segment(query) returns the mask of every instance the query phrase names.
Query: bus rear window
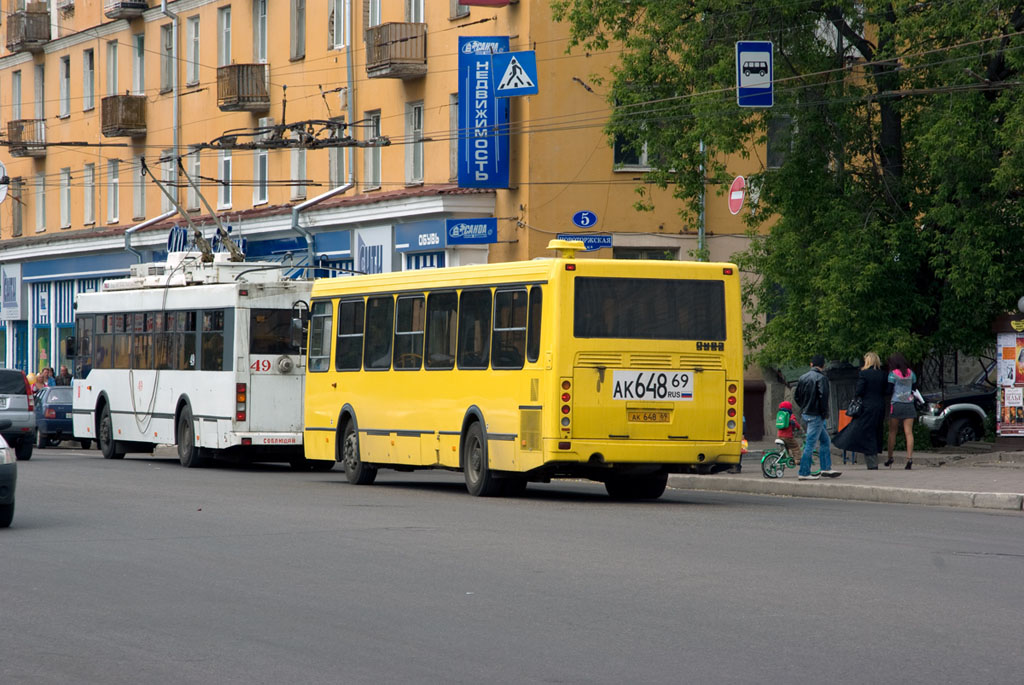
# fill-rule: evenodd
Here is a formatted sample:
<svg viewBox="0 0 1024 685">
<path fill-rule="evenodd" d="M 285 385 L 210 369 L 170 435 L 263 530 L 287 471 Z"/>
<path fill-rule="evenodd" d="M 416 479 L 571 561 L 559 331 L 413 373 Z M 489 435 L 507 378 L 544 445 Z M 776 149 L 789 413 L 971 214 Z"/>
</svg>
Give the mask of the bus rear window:
<svg viewBox="0 0 1024 685">
<path fill-rule="evenodd" d="M 250 313 L 250 354 L 278 355 L 283 354 L 300 354 L 299 349 L 291 345 L 290 336 L 290 329 L 293 311 L 281 309 L 253 309 Z"/>
<path fill-rule="evenodd" d="M 575 282 L 574 311 L 574 336 L 578 338 L 603 338 L 725 341 L 726 335 L 724 282 L 715 280 L 661 279 L 576 277 Z"/>
</svg>

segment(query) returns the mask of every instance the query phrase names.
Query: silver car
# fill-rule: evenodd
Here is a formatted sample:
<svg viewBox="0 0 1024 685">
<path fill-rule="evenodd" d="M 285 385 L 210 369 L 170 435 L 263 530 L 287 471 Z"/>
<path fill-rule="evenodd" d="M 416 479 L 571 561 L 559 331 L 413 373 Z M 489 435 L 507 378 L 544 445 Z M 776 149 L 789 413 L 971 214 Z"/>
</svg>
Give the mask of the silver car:
<svg viewBox="0 0 1024 685">
<path fill-rule="evenodd" d="M 13 518 L 15 503 L 15 489 L 17 477 L 17 465 L 15 455 L 1 436 L 0 438 L 0 528 L 9 527 Z M 0 431 L 5 430 L 9 421 L 0 418 Z"/>
<path fill-rule="evenodd" d="M 0 431 L 9 446 L 14 449 L 18 460 L 27 460 L 31 458 L 36 436 L 36 422 L 34 408 L 35 401 L 33 392 L 23 371 L 15 369 L 0 369 L 0 419 L 7 419 L 11 425 Z"/>
</svg>

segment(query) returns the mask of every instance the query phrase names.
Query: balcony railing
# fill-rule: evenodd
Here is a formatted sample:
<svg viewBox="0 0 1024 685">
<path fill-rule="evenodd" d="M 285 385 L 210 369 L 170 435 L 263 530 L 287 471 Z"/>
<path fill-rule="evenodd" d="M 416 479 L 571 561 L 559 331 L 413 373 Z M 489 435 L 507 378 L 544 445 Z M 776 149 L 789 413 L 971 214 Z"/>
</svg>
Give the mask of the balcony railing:
<svg viewBox="0 0 1024 685">
<path fill-rule="evenodd" d="M 367 74 L 369 78 L 392 78 L 409 79 L 425 76 L 427 71 L 426 54 L 426 41 L 427 25 L 423 23 L 392 22 L 370 27 L 366 30 L 367 60 Z"/>
<path fill-rule="evenodd" d="M 112 19 L 129 18 L 140 16 L 148 7 L 148 0 L 104 0 L 104 12 L 105 16 Z"/>
<path fill-rule="evenodd" d="M 41 2 L 27 3 L 26 9 L 14 12 L 8 19 L 7 28 L 7 48 L 12 52 L 28 51 L 35 53 L 41 52 L 46 44 L 50 39 L 50 23 L 48 7 L 46 3 Z"/>
<path fill-rule="evenodd" d="M 19 119 L 8 121 L 8 132 L 9 152 L 12 157 L 42 157 L 46 155 L 45 119 Z"/>
<path fill-rule="evenodd" d="M 219 67 L 217 73 L 217 85 L 218 107 L 223 111 L 239 111 L 260 112 L 270 110 L 270 100 L 267 85 L 268 81 L 267 64 L 233 64 Z"/>
<path fill-rule="evenodd" d="M 139 95 L 115 95 L 104 97 L 101 102 L 101 126 L 103 135 L 109 137 L 129 136 L 133 137 L 144 136 L 146 132 L 146 97 Z"/>
</svg>

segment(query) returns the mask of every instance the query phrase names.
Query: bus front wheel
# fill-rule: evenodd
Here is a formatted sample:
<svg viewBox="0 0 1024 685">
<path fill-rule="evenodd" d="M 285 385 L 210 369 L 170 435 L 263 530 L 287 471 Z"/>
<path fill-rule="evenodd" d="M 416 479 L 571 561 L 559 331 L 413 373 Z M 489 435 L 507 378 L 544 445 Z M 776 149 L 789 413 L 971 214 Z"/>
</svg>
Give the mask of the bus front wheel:
<svg viewBox="0 0 1024 685">
<path fill-rule="evenodd" d="M 496 478 L 489 468 L 487 451 L 482 429 L 479 422 L 474 422 L 469 427 L 466 433 L 463 445 L 463 468 L 468 492 L 474 496 L 488 497 L 498 495 L 502 489 L 502 482 Z"/>
<path fill-rule="evenodd" d="M 348 422 L 343 433 L 342 446 L 343 467 L 347 479 L 351 484 L 360 485 L 368 485 L 373 483 L 377 475 L 377 468 L 369 465 L 361 461 L 359 451 L 358 435 L 352 423 Z"/>
<path fill-rule="evenodd" d="M 109 405 L 104 405 L 101 411 L 97 436 L 97 442 L 102 454 L 105 459 L 121 459 L 126 454 L 122 451 L 118 451 L 113 435 L 112 423 Z"/>
<path fill-rule="evenodd" d="M 204 461 L 200 453 L 200 448 L 195 445 L 194 423 L 191 408 L 187 405 L 182 408 L 178 421 L 176 433 L 177 441 L 177 450 L 181 466 L 188 468 L 195 468 L 201 466 Z"/>
<path fill-rule="evenodd" d="M 611 476 L 605 482 L 606 491 L 612 499 L 623 500 L 636 500 L 640 499 L 649 500 L 658 499 L 665 491 L 667 485 L 668 473 L 663 472 L 639 476 Z"/>
</svg>

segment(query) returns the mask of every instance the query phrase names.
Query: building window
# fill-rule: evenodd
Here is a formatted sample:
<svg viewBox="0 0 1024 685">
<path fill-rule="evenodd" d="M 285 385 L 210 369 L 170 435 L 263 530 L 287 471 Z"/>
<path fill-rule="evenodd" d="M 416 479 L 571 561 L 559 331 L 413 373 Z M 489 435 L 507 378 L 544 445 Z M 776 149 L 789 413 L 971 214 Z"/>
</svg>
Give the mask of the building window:
<svg viewBox="0 0 1024 685">
<path fill-rule="evenodd" d="M 450 19 L 457 19 L 465 17 L 469 15 L 469 7 L 455 0 L 449 0 L 450 7 L 449 14 Z"/>
<path fill-rule="evenodd" d="M 118 95 L 118 43 L 116 40 L 107 42 L 106 88 L 106 96 Z"/>
<path fill-rule="evenodd" d="M 45 192 L 46 188 L 46 176 L 44 172 L 40 172 L 35 175 L 35 228 L 36 232 L 41 232 L 45 231 L 46 223 L 46 196 Z"/>
<path fill-rule="evenodd" d="M 20 70 L 12 72 L 12 120 L 20 120 L 22 117 L 22 96 L 22 75 Z"/>
<path fill-rule="evenodd" d="M 768 169 L 776 169 L 782 167 L 786 157 L 792 146 L 792 128 L 793 124 L 792 117 L 788 115 L 772 116 L 768 121 L 766 148 L 766 164 Z"/>
<path fill-rule="evenodd" d="M 345 152 L 346 148 L 338 147 L 332 147 L 328 149 L 329 173 L 329 184 L 333 187 L 339 186 L 344 182 L 345 174 Z M 333 138 L 343 138 L 344 125 L 334 131 Z M 344 117 L 333 119 L 344 124 Z"/>
<path fill-rule="evenodd" d="M 17 201 L 10 203 L 12 210 L 12 237 L 17 237 L 23 235 L 23 217 L 22 210 L 24 201 L 23 196 L 23 182 L 21 177 L 16 177 L 11 179 L 10 184 L 10 193 Z"/>
<path fill-rule="evenodd" d="M 220 151 L 219 176 L 219 180 L 220 184 L 218 202 L 219 208 L 223 209 L 232 207 L 232 153 L 229 149 Z"/>
<path fill-rule="evenodd" d="M 457 92 L 449 95 L 449 124 L 450 128 L 449 145 L 449 161 L 450 181 L 458 178 L 458 149 L 460 133 L 459 128 L 459 116 L 458 112 L 459 104 L 459 98 Z"/>
<path fill-rule="evenodd" d="M 200 152 L 199 148 L 193 148 L 188 155 L 188 173 L 193 183 L 199 185 L 199 177 L 201 173 Z M 187 199 L 188 209 L 198 209 L 200 205 L 199 193 L 190 184 L 187 195 Z"/>
<path fill-rule="evenodd" d="M 330 9 L 328 22 L 329 40 L 329 48 L 342 48 L 349 44 L 349 36 L 351 9 L 350 0 L 329 0 L 330 4 Z"/>
<path fill-rule="evenodd" d="M 614 166 L 616 170 L 649 170 L 647 151 L 647 143 L 643 141 L 628 141 L 624 136 L 617 134 L 614 138 L 613 152 Z"/>
<path fill-rule="evenodd" d="M 178 196 L 176 166 L 176 162 L 173 149 L 164 149 L 161 154 L 161 179 L 166 189 L 176 201 Z M 173 207 L 171 200 L 165 193 L 161 193 L 161 209 L 162 213 L 170 211 Z"/>
<path fill-rule="evenodd" d="M 423 184 L 424 174 L 423 112 L 423 101 L 410 103 L 406 107 L 406 184 Z"/>
<path fill-rule="evenodd" d="M 86 163 L 83 169 L 83 224 L 90 225 L 95 223 L 95 163 Z"/>
<path fill-rule="evenodd" d="M 161 93 L 173 90 L 174 68 L 174 49 L 172 29 L 171 23 L 160 26 L 161 49 L 160 53 L 161 65 L 161 76 L 160 89 Z"/>
<path fill-rule="evenodd" d="M 108 187 L 107 197 L 108 223 L 117 223 L 119 219 L 119 164 L 118 160 L 109 160 L 107 164 L 107 172 L 108 178 L 107 183 Z"/>
<path fill-rule="evenodd" d="M 71 172 L 70 168 L 61 168 L 60 173 L 59 204 L 60 220 L 60 228 L 69 228 L 71 224 L 70 214 L 71 196 Z"/>
<path fill-rule="evenodd" d="M 253 57 L 255 62 L 263 64 L 267 62 L 267 0 L 254 0 L 253 5 Z"/>
<path fill-rule="evenodd" d="M 253 205 L 263 204 L 268 201 L 268 150 L 257 150 L 253 152 L 254 172 Z"/>
<path fill-rule="evenodd" d="M 232 61 L 231 57 L 232 53 L 231 42 L 231 6 L 226 7 L 222 7 L 218 9 L 218 66 L 223 66 L 230 65 Z"/>
<path fill-rule="evenodd" d="M 130 169 L 133 205 L 132 216 L 137 219 L 144 219 L 146 216 L 146 187 L 145 179 L 141 173 L 143 159 L 141 155 L 134 159 Z"/>
<path fill-rule="evenodd" d="M 364 148 L 365 172 L 365 187 L 369 189 L 381 187 L 381 148 L 377 146 Z M 366 140 L 377 140 L 381 134 L 381 111 L 366 112 L 365 121 Z"/>
<path fill-rule="evenodd" d="M 307 152 L 305 148 L 297 147 L 291 148 L 291 172 L 290 176 L 291 184 L 291 199 L 296 200 L 306 198 L 306 186 L 305 182 L 307 171 Z M 292 132 L 292 139 L 297 141 L 301 138 L 297 132 Z"/>
<path fill-rule="evenodd" d="M 291 0 L 290 13 L 290 60 L 299 60 L 305 58 L 306 26 L 306 0 Z"/>
<path fill-rule="evenodd" d="M 190 17 L 186 19 L 186 85 L 196 85 L 199 81 L 200 30 L 199 15 Z"/>
<path fill-rule="evenodd" d="M 65 56 L 60 58 L 59 65 L 59 117 L 68 117 L 70 114 L 70 56 Z"/>
<path fill-rule="evenodd" d="M 367 24 L 369 26 L 376 26 L 381 24 L 381 5 L 380 0 L 368 0 L 368 7 L 366 8 Z"/>
<path fill-rule="evenodd" d="M 83 111 L 87 111 L 95 108 L 95 58 L 93 49 L 88 49 L 83 51 Z"/>
<path fill-rule="evenodd" d="M 145 49 L 144 34 L 134 34 L 132 44 L 133 48 L 132 53 L 132 92 L 137 95 L 145 95 Z"/>
<path fill-rule="evenodd" d="M 35 80 L 34 86 L 35 90 L 35 101 L 34 105 L 35 113 L 35 118 L 40 120 L 45 119 L 45 70 L 44 65 L 40 64 L 35 66 L 34 70 Z"/>
<path fill-rule="evenodd" d="M 424 0 L 406 0 L 406 14 L 408 22 L 417 23 L 422 23 L 425 21 L 424 16 Z"/>
</svg>

